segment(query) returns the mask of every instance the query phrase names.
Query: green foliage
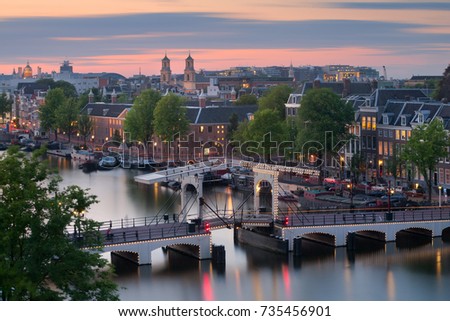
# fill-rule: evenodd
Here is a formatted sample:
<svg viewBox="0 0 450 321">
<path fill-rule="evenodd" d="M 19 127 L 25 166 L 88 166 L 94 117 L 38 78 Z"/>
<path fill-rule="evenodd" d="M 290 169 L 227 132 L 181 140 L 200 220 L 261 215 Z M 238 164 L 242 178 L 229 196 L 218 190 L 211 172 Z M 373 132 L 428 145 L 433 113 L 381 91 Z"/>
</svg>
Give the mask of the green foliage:
<svg viewBox="0 0 450 321">
<path fill-rule="evenodd" d="M 77 127 L 77 128 L 81 137 L 82 137 L 84 142 L 84 146 L 86 147 L 86 143 L 87 139 L 91 134 L 93 131 L 93 123 L 89 115 L 85 114 L 81 114 L 78 116 Z"/>
<path fill-rule="evenodd" d="M 2 118 L 2 120 L 3 122 L 6 115 L 6 113 L 11 113 L 13 100 L 9 99 L 8 99 L 5 93 L 2 93 L 2 95 L 0 95 L 0 114 Z"/>
<path fill-rule="evenodd" d="M 168 95 L 163 97 L 159 101 L 154 111 L 154 116 L 153 123 L 155 134 L 159 136 L 164 141 L 171 141 L 176 136 L 183 136 L 189 131 L 189 121 L 186 115 L 186 108 L 183 107 L 184 101 L 182 97 L 172 94 Z"/>
<path fill-rule="evenodd" d="M 410 162 L 416 166 L 420 174 L 422 174 L 428 187 L 429 198 L 431 201 L 432 174 L 435 170 L 439 158 L 448 157 L 448 153 L 447 149 L 450 145 L 448 136 L 441 121 L 436 119 L 431 122 L 431 123 L 418 126 L 412 130 L 411 136 L 405 146 L 401 156 L 403 160 Z"/>
<path fill-rule="evenodd" d="M 161 98 L 160 93 L 150 89 L 142 92 L 136 99 L 131 110 L 127 114 L 124 123 L 124 130 L 130 134 L 132 139 L 144 142 L 149 142 L 153 134 L 154 128 L 153 124 L 154 112 L 157 105 Z"/>
<path fill-rule="evenodd" d="M 234 140 L 240 144 L 242 153 L 247 155 L 247 146 L 251 148 L 252 151 L 257 153 L 268 161 L 273 156 L 278 156 L 277 151 L 279 144 L 287 139 L 288 133 L 284 122 L 279 115 L 278 111 L 269 109 L 264 109 L 256 112 L 252 121 L 241 123 L 233 136 Z"/>
<path fill-rule="evenodd" d="M 230 116 L 229 121 L 229 123 L 227 131 L 227 138 L 228 140 L 232 139 L 234 132 L 238 129 L 239 123 L 239 119 L 237 114 L 235 113 L 234 113 Z"/>
<path fill-rule="evenodd" d="M 45 104 L 39 108 L 39 117 L 41 124 L 41 128 L 45 131 L 49 131 L 53 130 L 55 133 L 55 139 L 57 135 L 57 130 L 58 126 L 57 119 L 58 110 L 66 103 L 66 98 L 64 95 L 64 91 L 60 88 L 58 88 L 49 90 L 45 98 Z"/>
<path fill-rule="evenodd" d="M 254 95 L 248 94 L 247 94 L 240 96 L 234 103 L 234 105 L 240 106 L 245 105 L 256 105 L 258 101 L 257 97 Z"/>
<path fill-rule="evenodd" d="M 57 109 L 56 118 L 57 127 L 63 131 L 68 135 L 68 140 L 70 143 L 72 131 L 75 127 L 76 122 L 78 118 L 79 112 L 78 101 L 74 98 L 70 98 L 65 101 L 65 103 Z"/>
<path fill-rule="evenodd" d="M 97 229 L 98 223 L 85 218 L 82 214 L 97 201 L 95 196 L 89 195 L 87 191 L 75 186 L 59 189 L 60 177 L 51 174 L 45 163 L 40 160 L 39 152 L 27 158 L 15 148 L 11 148 L 0 159 L 0 188 L 2 192 L 0 199 L 0 228 L 2 232 L 0 246 L 0 289 L 4 300 L 118 300 L 117 287 L 112 281 L 111 267 L 98 254 L 81 250 L 79 246 L 101 246 L 101 239 Z M 84 235 L 82 243 L 75 242 L 66 229 L 73 224 L 77 226 L 79 235 Z"/>
<path fill-rule="evenodd" d="M 66 98 L 73 98 L 78 97 L 78 94 L 76 90 L 75 86 L 68 82 L 61 80 L 55 82 L 53 79 L 49 78 L 44 78 L 46 79 L 41 79 L 36 81 L 36 84 L 42 85 L 50 89 L 54 89 L 58 88 L 62 89 L 63 93 Z"/>
<path fill-rule="evenodd" d="M 350 138 L 347 129 L 347 125 L 354 121 L 354 113 L 353 108 L 342 101 L 339 96 L 335 94 L 330 90 L 325 88 L 319 89 L 312 89 L 302 98 L 301 105 L 298 112 L 296 121 L 297 133 L 296 145 L 298 150 L 301 151 L 305 148 L 306 144 L 312 143 L 327 150 L 329 156 L 337 152 L 335 145 L 340 141 L 344 141 Z"/>
<path fill-rule="evenodd" d="M 444 98 L 446 98 L 448 102 L 449 100 L 450 102 L 450 65 L 448 65 L 443 74 L 443 78 L 439 82 L 434 92 L 433 93 L 433 98 L 437 100 L 441 100 Z"/>
<path fill-rule="evenodd" d="M 275 110 L 278 112 L 281 119 L 285 119 L 285 104 L 288 100 L 289 96 L 292 92 L 292 88 L 286 85 L 275 86 L 270 88 L 268 92 L 262 97 L 259 100 L 258 104 L 260 109 L 268 109 Z"/>
</svg>

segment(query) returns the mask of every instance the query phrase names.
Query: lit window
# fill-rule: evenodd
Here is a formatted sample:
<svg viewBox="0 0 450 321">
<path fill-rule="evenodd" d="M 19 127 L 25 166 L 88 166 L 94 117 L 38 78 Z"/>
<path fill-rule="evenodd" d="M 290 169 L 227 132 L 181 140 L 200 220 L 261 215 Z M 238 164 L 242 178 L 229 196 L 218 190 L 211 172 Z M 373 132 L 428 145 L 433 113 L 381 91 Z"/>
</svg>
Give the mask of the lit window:
<svg viewBox="0 0 450 321">
<path fill-rule="evenodd" d="M 201 133 L 205 132 L 204 131 L 204 126 L 200 126 L 199 131 Z"/>
<path fill-rule="evenodd" d="M 366 118 L 364 115 L 362 118 L 361 126 L 364 131 L 367 127 L 366 126 Z"/>
</svg>

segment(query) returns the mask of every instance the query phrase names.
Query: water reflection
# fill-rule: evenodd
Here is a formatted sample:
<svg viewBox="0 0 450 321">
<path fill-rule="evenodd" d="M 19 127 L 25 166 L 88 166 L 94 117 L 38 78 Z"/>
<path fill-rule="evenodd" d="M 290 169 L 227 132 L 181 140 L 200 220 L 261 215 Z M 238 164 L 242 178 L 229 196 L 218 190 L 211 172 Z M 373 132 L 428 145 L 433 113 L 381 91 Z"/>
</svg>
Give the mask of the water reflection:
<svg viewBox="0 0 450 321">
<path fill-rule="evenodd" d="M 201 261 L 170 251 L 156 250 L 152 252 L 152 265 L 139 267 L 123 259 L 113 258 L 122 300 L 450 300 L 450 246 L 439 238 L 421 245 L 403 247 L 393 243 L 377 245 L 358 243 L 358 251 L 348 251 L 344 248 L 333 248 L 305 242 L 302 257 L 280 255 L 234 243 L 233 230 L 213 230 L 212 238 L 214 244 L 226 246 L 226 266 L 216 267 L 209 261 Z M 179 195 L 170 189 L 158 185 L 148 186 L 135 183 L 133 179 L 140 171 L 117 169 L 109 171 L 86 174 L 77 169 L 71 162 L 64 159 L 50 158 L 53 167 L 58 168 L 63 179 L 63 186 L 75 184 L 85 188 L 91 188 L 92 194 L 98 195 L 100 203 L 94 205 L 88 215 L 93 218 L 104 221 L 126 218 L 150 217 L 164 213 L 176 213 L 180 211 Z M 237 208 L 249 193 L 235 192 L 221 186 L 205 187 L 205 199 L 215 209 L 226 209 Z M 242 207 L 247 209 L 253 206 L 252 201 Z"/>
</svg>

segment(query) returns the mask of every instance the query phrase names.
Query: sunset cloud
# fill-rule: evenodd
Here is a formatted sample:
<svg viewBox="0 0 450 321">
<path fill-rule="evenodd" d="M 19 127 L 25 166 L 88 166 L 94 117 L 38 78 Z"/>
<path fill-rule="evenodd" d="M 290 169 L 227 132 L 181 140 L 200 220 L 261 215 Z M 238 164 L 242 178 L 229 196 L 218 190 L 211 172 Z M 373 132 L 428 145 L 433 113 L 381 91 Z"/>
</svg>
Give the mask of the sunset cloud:
<svg viewBox="0 0 450 321">
<path fill-rule="evenodd" d="M 140 67 L 148 74 L 159 74 L 160 60 L 165 50 L 179 56 L 181 70 L 185 53 L 189 50 L 195 53 L 196 68 L 219 69 L 237 65 L 283 65 L 292 60 L 296 65 L 311 64 L 323 65 L 333 63 L 364 65 L 380 68 L 385 65 L 396 72 L 395 76 L 406 77 L 414 73 L 441 74 L 450 61 L 450 47 L 441 44 L 450 44 L 450 4 L 446 1 L 425 2 L 421 1 L 312 1 L 286 0 L 282 2 L 271 0 L 228 1 L 224 2 L 181 0 L 168 1 L 130 0 L 62 1 L 64 2 L 20 0 L 3 4 L 0 14 L 0 36 L 4 44 L 0 57 L 0 73 L 10 73 L 11 69 L 27 62 L 56 70 L 60 61 L 69 59 L 74 62 L 74 69 L 80 71 L 103 68 L 108 71 L 120 70 L 125 75 L 131 75 Z"/>
</svg>

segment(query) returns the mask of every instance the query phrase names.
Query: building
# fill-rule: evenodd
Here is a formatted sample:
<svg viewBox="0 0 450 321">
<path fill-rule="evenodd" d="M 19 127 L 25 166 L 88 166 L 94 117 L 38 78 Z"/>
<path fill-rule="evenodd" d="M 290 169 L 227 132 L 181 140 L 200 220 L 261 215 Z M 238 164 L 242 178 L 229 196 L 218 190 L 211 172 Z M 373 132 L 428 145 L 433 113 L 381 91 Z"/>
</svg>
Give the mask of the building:
<svg viewBox="0 0 450 321">
<path fill-rule="evenodd" d="M 90 102 L 80 112 L 80 114 L 88 114 L 93 123 L 93 129 L 91 137 L 88 138 L 88 142 L 96 146 L 101 145 L 111 140 L 116 130 L 122 138 L 124 134 L 123 126 L 126 115 L 132 106 L 131 104 L 120 104 L 94 103 Z"/>
</svg>

